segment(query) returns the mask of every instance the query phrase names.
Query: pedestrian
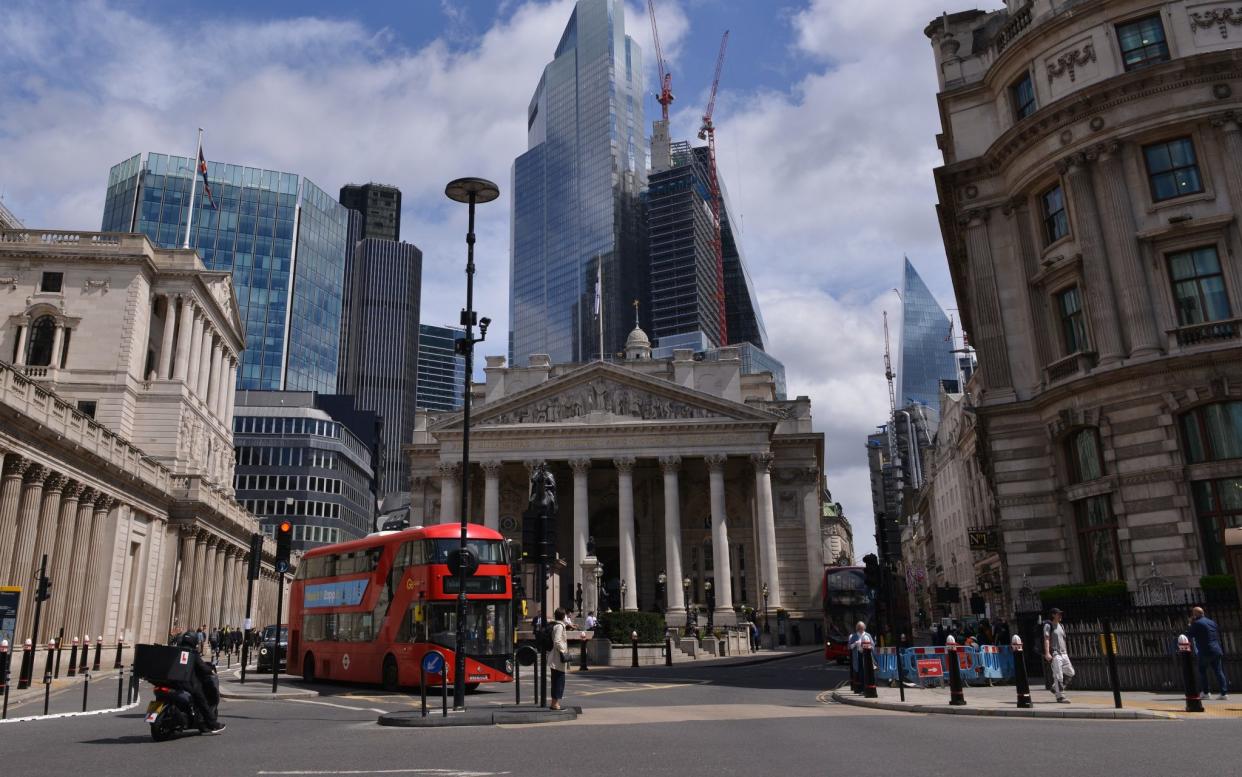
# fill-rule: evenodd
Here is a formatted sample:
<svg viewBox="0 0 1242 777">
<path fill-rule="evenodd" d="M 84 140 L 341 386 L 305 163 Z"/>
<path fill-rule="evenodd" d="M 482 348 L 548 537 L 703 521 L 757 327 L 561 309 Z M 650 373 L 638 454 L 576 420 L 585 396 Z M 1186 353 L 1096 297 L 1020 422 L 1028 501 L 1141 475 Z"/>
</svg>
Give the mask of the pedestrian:
<svg viewBox="0 0 1242 777">
<path fill-rule="evenodd" d="M 756 621 L 752 619 L 749 624 L 749 629 L 752 646 L 752 650 L 757 651 L 760 649 L 760 632 L 759 627 Z"/>
<path fill-rule="evenodd" d="M 994 644 L 1001 646 L 1010 646 L 1012 637 L 1010 631 L 1007 621 L 1001 620 L 996 628 L 994 636 Z"/>
<path fill-rule="evenodd" d="M 874 641 L 871 636 L 866 630 L 866 625 L 862 620 L 856 623 L 855 630 L 849 637 L 847 645 L 851 655 L 851 664 L 857 676 L 861 677 L 863 665 L 862 652 L 864 640 L 869 641 L 874 645 Z"/>
<path fill-rule="evenodd" d="M 1192 609 L 1191 621 L 1188 630 L 1198 655 L 1198 663 L 1202 691 L 1205 696 L 1209 695 L 1208 668 L 1212 669 L 1217 681 L 1219 692 L 1217 700 L 1226 700 L 1228 696 L 1228 683 L 1223 667 L 1223 649 L 1217 624 L 1206 616 L 1203 608 L 1197 606 Z"/>
<path fill-rule="evenodd" d="M 198 652 L 202 654 L 207 639 L 206 624 L 201 624 L 196 633 L 196 638 L 198 642 Z"/>
<path fill-rule="evenodd" d="M 211 629 L 209 637 L 209 642 L 213 663 L 216 662 L 220 646 L 220 631 L 218 627 Z"/>
<path fill-rule="evenodd" d="M 562 710 L 561 703 L 565 689 L 566 673 L 569 664 L 568 653 L 569 648 L 566 635 L 565 612 L 562 608 L 557 608 L 554 613 L 554 619 L 551 625 L 552 631 L 552 649 L 549 656 L 549 666 L 551 670 L 551 699 L 550 710 Z"/>
<path fill-rule="evenodd" d="M 1051 690 L 1059 703 L 1069 703 L 1069 699 L 1064 696 L 1064 691 L 1074 677 L 1075 672 L 1067 652 L 1066 641 L 1066 633 L 1061 623 L 1063 614 L 1060 609 L 1055 607 L 1050 610 L 1049 621 L 1044 624 L 1043 635 L 1043 658 L 1050 666 L 1053 681 Z"/>
</svg>

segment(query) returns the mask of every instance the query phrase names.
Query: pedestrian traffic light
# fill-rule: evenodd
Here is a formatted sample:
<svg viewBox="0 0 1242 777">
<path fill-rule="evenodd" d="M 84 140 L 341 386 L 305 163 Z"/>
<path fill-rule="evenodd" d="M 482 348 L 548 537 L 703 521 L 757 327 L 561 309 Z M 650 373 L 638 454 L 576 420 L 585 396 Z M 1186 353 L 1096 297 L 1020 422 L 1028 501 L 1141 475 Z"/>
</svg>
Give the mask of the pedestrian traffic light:
<svg viewBox="0 0 1242 777">
<path fill-rule="evenodd" d="M 50 592 L 52 585 L 52 581 L 45 576 L 41 576 L 38 581 L 36 596 L 36 600 L 42 602 L 50 599 Z"/>
<path fill-rule="evenodd" d="M 293 524 L 287 520 L 282 520 L 277 526 L 276 536 L 277 544 L 275 563 L 276 572 L 282 574 L 288 571 L 290 564 L 291 547 L 293 532 Z"/>
</svg>

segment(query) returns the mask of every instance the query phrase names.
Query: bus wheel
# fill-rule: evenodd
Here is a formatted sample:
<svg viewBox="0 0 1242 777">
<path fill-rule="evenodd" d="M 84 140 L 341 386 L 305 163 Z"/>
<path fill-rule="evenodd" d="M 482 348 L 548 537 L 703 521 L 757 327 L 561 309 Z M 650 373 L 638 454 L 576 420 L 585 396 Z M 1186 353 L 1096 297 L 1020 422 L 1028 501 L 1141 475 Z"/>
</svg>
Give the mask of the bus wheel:
<svg viewBox="0 0 1242 777">
<path fill-rule="evenodd" d="M 476 692 L 480 686 L 480 683 L 468 683 L 466 686 L 466 692 L 472 693 Z"/>
<path fill-rule="evenodd" d="M 395 659 L 391 654 L 385 657 L 382 669 L 381 684 L 384 690 L 389 691 L 394 691 L 398 689 L 399 683 L 398 667 Z"/>
<path fill-rule="evenodd" d="M 313 683 L 315 679 L 314 662 L 314 657 L 312 653 L 307 652 L 303 659 L 302 668 L 302 678 L 305 683 Z"/>
</svg>

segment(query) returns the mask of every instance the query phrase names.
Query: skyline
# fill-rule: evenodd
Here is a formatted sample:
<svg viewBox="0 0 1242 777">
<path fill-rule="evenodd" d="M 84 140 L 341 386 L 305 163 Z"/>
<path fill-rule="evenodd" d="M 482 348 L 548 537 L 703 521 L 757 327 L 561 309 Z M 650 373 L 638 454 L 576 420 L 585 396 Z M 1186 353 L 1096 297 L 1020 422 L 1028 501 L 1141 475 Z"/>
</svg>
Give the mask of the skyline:
<svg viewBox="0 0 1242 777">
<path fill-rule="evenodd" d="M 0 186 L 6 205 L 32 227 L 97 229 L 109 164 L 142 149 L 188 156 L 201 123 L 207 158 L 302 172 L 330 192 L 345 183 L 375 180 L 396 185 L 405 193 L 403 235 L 426 252 L 424 320 L 455 321 L 463 284 L 465 216 L 441 194 L 444 182 L 460 175 L 480 175 L 501 182 L 502 200 L 479 209 L 477 308 L 507 332 L 509 164 L 525 147 L 526 100 L 568 18 L 570 2 L 483 2 L 382 12 L 368 6 L 360 18 L 334 17 L 325 5 L 297 5 L 301 17 L 282 17 L 279 4 L 256 12 L 233 2 L 165 13 L 152 3 L 62 5 L 63 13 L 48 13 L 46 4 L 18 3 L 0 39 L 0 62 L 12 76 L 0 88 L 0 98 L 17 107 L 0 119 Z M 934 211 L 935 73 L 923 26 L 942 9 L 922 0 L 898 3 L 889 25 L 874 25 L 866 10 L 824 0 L 782 3 L 770 14 L 745 4 L 658 2 L 661 40 L 674 77 L 673 138 L 694 136 L 721 31 L 733 28 L 716 110 L 722 177 L 729 182 L 772 342 L 770 352 L 787 364 L 790 395 L 809 394 L 818 405 L 817 428 L 828 434 L 828 484 L 855 526 L 860 555 L 874 547 L 864 436 L 888 414 L 882 371 L 881 309 L 894 313 L 900 304 L 891 293 L 907 253 L 944 307 L 952 298 Z M 629 3 L 626 26 L 646 52 L 651 50 L 646 9 Z M 654 117 L 654 56 L 647 55 L 644 114 Z M 853 331 L 859 336 L 824 347 L 824 332 Z M 505 353 L 504 337 L 481 345 L 479 356 Z M 83 40 L 80 49 L 64 50 L 56 42 L 67 34 Z M 179 40 L 201 40 L 208 50 L 186 53 Z M 199 35 L 186 35 L 186 18 L 199 26 Z"/>
</svg>

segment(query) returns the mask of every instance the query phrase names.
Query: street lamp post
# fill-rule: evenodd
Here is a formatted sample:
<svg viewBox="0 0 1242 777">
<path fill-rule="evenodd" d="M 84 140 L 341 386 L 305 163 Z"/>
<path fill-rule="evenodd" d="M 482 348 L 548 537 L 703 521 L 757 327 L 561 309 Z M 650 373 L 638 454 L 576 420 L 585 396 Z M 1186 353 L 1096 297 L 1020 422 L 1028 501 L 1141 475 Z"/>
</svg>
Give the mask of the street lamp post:
<svg viewBox="0 0 1242 777">
<path fill-rule="evenodd" d="M 707 630 L 709 635 L 713 635 L 715 596 L 713 589 L 713 585 L 711 580 L 704 581 L 705 597 L 707 601 Z"/>
<path fill-rule="evenodd" d="M 667 610 L 667 591 L 666 587 L 667 579 L 667 575 L 663 569 L 657 574 L 657 600 L 656 605 L 658 611 Z"/>
<path fill-rule="evenodd" d="M 466 625 L 467 528 L 470 485 L 469 446 L 473 359 L 474 344 L 484 341 L 490 320 L 484 317 L 480 322 L 480 337 L 476 340 L 473 334 L 477 316 L 473 308 L 474 246 L 475 205 L 494 201 L 500 194 L 496 184 L 482 178 L 462 178 L 449 182 L 444 193 L 451 200 L 468 204 L 468 215 L 466 281 L 466 307 L 462 310 L 460 323 L 465 329 L 465 336 L 455 344 L 455 349 L 464 356 L 465 366 L 463 401 L 463 426 L 462 483 L 460 509 L 460 538 L 457 574 L 459 581 L 456 616 L 454 709 L 465 709 L 466 668 L 465 659 Z"/>
<path fill-rule="evenodd" d="M 595 582 L 594 611 L 597 619 L 602 615 L 603 609 L 601 605 L 603 600 L 602 581 L 604 570 L 602 564 L 597 561 L 593 571 Z"/>
<path fill-rule="evenodd" d="M 683 599 L 685 606 L 686 617 L 685 628 L 688 636 L 690 632 L 690 608 L 691 604 L 689 591 L 692 582 L 690 576 L 685 576 L 682 581 L 683 589 Z"/>
<path fill-rule="evenodd" d="M 619 601 L 618 612 L 623 612 L 625 609 L 625 602 L 627 590 L 627 581 L 623 579 L 620 581 L 619 592 L 620 601 Z"/>
<path fill-rule="evenodd" d="M 762 586 L 761 592 L 763 603 L 763 614 L 764 624 L 763 629 L 765 634 L 770 634 L 770 630 L 768 618 L 768 611 L 769 587 L 765 581 Z"/>
</svg>

